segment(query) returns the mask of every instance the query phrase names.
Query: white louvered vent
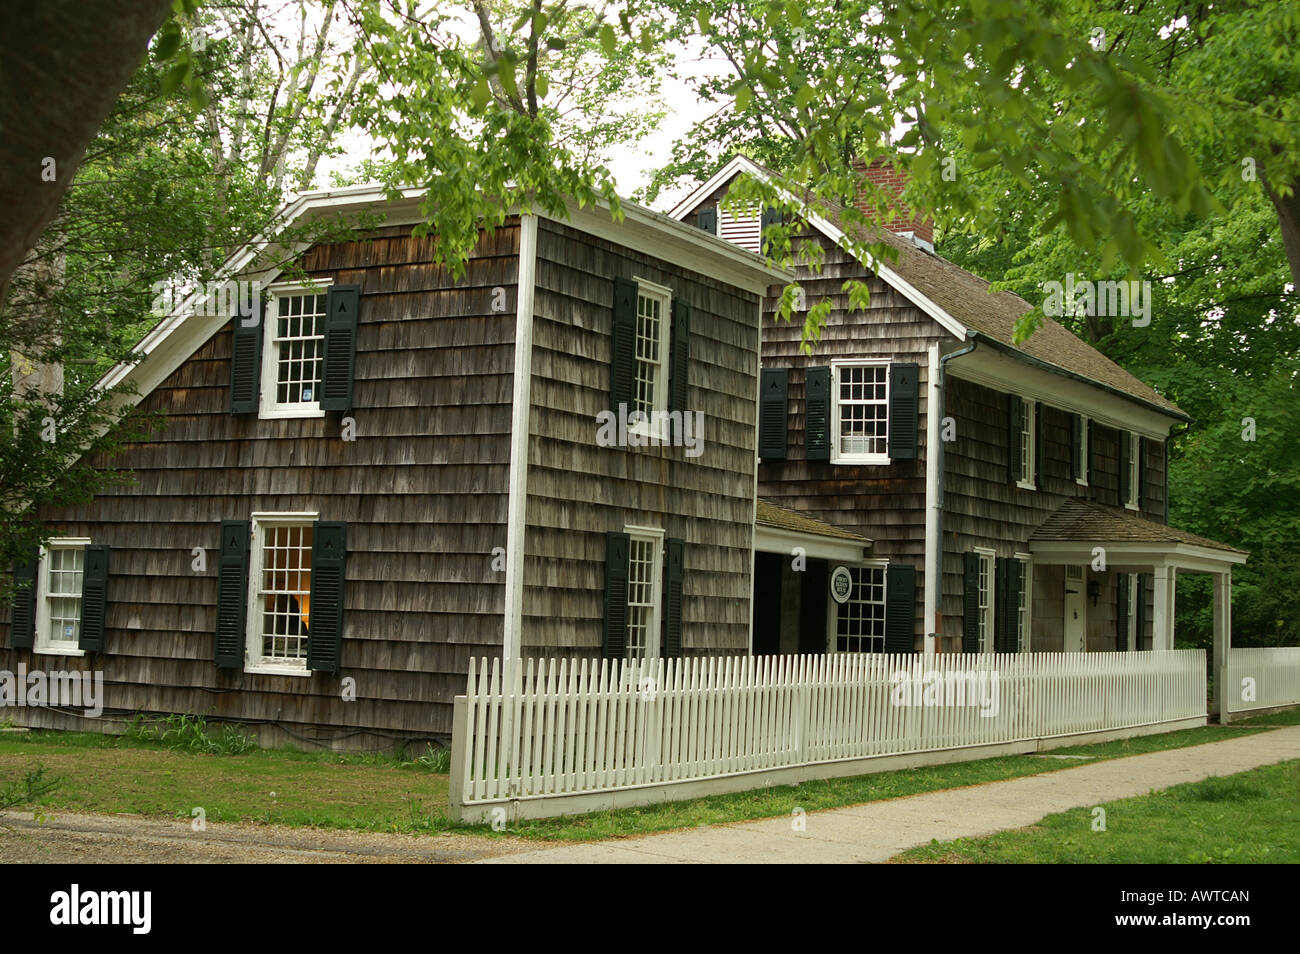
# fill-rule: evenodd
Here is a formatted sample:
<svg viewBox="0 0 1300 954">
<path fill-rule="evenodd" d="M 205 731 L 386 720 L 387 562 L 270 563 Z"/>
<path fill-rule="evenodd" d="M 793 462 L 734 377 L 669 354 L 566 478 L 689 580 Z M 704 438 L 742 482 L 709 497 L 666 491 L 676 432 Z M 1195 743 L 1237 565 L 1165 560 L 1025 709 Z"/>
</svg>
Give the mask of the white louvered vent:
<svg viewBox="0 0 1300 954">
<path fill-rule="evenodd" d="M 761 219 L 757 207 L 739 212 L 734 212 L 721 203 L 719 210 L 719 236 L 752 252 L 759 253 L 761 237 Z"/>
</svg>

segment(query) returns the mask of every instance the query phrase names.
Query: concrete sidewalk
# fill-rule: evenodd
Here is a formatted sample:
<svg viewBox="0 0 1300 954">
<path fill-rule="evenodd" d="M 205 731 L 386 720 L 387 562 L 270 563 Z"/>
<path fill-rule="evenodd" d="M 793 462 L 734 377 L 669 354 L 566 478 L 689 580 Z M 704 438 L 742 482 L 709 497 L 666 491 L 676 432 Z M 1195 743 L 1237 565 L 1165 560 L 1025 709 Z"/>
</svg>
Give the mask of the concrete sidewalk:
<svg viewBox="0 0 1300 954">
<path fill-rule="evenodd" d="M 791 816 L 583 844 L 565 845 L 484 859 L 477 863 L 828 863 L 883 862 L 907 848 L 939 840 L 981 836 L 1031 825 L 1045 816 L 1078 807 L 1087 807 L 1217 775 L 1226 775 L 1300 757 L 1300 725 L 1244 736 L 1238 739 L 1103 761 L 1021 778 L 812 813 L 802 819 L 805 831 L 795 831 Z"/>
</svg>

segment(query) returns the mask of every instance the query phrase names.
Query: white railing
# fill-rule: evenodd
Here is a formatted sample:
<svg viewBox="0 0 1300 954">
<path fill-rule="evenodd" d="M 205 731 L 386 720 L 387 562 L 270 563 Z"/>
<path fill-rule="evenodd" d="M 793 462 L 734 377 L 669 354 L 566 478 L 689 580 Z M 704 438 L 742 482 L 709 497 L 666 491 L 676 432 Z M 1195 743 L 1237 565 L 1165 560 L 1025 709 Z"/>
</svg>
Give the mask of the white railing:
<svg viewBox="0 0 1300 954">
<path fill-rule="evenodd" d="M 466 694 L 455 699 L 451 785 L 451 816 L 472 821 L 503 816 L 534 817 L 787 783 L 798 768 L 803 778 L 866 773 L 881 766 L 851 763 L 911 754 L 971 750 L 969 758 L 985 757 L 997 745 L 1032 752 L 1044 741 L 1098 733 L 1135 734 L 1173 723 L 1206 720 L 1205 652 L 1191 650 L 1133 653 L 948 654 L 936 656 L 864 654 L 698 658 L 638 663 L 542 660 L 471 663 Z"/>
<path fill-rule="evenodd" d="M 1228 650 L 1227 684 L 1220 698 L 1225 700 L 1230 713 L 1300 703 L 1300 647 L 1234 648 Z"/>
</svg>

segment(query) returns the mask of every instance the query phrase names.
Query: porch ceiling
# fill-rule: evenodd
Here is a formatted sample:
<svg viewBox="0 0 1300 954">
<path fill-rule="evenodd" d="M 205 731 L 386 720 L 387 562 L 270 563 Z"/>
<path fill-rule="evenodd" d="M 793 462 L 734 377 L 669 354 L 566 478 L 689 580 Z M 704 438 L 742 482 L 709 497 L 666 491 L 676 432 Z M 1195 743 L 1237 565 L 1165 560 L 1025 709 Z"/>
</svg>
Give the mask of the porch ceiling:
<svg viewBox="0 0 1300 954">
<path fill-rule="evenodd" d="M 1092 562 L 1094 547 L 1104 547 L 1108 565 L 1125 566 L 1164 566 L 1203 572 L 1226 572 L 1234 565 L 1247 562 L 1248 553 L 1219 542 L 1149 520 L 1132 511 L 1076 499 L 1065 502 L 1029 538 L 1030 551 L 1037 562 L 1077 564 Z"/>
</svg>

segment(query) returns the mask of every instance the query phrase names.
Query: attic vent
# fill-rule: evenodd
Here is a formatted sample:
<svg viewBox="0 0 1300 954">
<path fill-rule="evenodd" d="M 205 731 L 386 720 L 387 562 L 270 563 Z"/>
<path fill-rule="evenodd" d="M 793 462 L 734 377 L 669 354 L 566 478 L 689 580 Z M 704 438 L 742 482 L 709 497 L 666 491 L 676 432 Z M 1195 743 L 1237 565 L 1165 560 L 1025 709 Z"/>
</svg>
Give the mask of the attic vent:
<svg viewBox="0 0 1300 954">
<path fill-rule="evenodd" d="M 720 237 L 752 252 L 759 253 L 761 237 L 761 222 L 758 208 L 734 211 L 723 206 L 719 208 L 718 233 Z"/>
</svg>

